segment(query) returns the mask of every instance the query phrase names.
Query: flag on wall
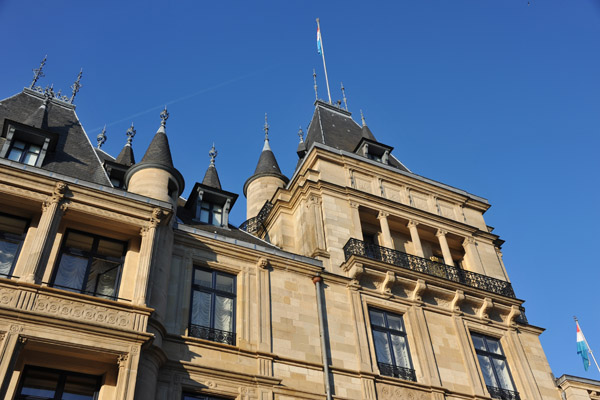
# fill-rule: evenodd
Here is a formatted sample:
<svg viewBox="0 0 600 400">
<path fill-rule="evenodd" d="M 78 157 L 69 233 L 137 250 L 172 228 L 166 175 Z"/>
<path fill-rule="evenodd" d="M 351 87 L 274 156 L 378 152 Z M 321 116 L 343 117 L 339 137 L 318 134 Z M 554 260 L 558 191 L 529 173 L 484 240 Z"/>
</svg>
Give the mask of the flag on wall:
<svg viewBox="0 0 600 400">
<path fill-rule="evenodd" d="M 576 320 L 577 334 L 577 354 L 581 355 L 585 370 L 587 371 L 590 365 L 589 355 L 589 349 L 587 343 L 583 334 L 577 321 Z"/>
<path fill-rule="evenodd" d="M 321 55 L 322 55 L 322 44 L 321 37 L 320 28 L 318 25 L 317 32 L 317 46 L 318 54 Z"/>
</svg>

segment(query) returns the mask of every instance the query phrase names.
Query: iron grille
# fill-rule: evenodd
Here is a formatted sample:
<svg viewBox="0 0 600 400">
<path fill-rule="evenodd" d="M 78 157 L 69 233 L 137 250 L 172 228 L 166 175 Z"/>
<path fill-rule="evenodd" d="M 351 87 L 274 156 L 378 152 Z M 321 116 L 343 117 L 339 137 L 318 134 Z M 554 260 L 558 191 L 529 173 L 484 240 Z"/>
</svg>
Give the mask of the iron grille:
<svg viewBox="0 0 600 400">
<path fill-rule="evenodd" d="M 235 345 L 235 338 L 234 333 L 217 329 L 207 327 L 191 324 L 190 323 L 189 334 L 190 336 L 198 338 L 231 345 Z"/>
<path fill-rule="evenodd" d="M 495 399 L 508 400 L 521 400 L 520 396 L 518 392 L 491 386 L 487 386 L 487 389 L 490 394 L 491 397 Z"/>
<path fill-rule="evenodd" d="M 263 236 L 266 231 L 264 224 L 267 218 L 273 207 L 273 205 L 270 201 L 266 201 L 262 208 L 256 216 L 247 220 L 240 225 L 239 228 L 240 229 L 247 232 L 259 237 Z"/>
<path fill-rule="evenodd" d="M 415 370 L 410 368 L 401 367 L 384 363 L 378 362 L 378 366 L 381 374 L 387 376 L 393 377 L 416 382 L 416 377 Z"/>
<path fill-rule="evenodd" d="M 436 262 L 430 260 L 391 249 L 368 243 L 357 239 L 350 238 L 344 247 L 345 260 L 348 260 L 352 255 L 365 257 L 390 264 L 407 269 L 438 277 L 463 284 L 490 292 L 513 298 L 516 297 L 511 284 L 508 282 L 459 268 Z"/>
</svg>

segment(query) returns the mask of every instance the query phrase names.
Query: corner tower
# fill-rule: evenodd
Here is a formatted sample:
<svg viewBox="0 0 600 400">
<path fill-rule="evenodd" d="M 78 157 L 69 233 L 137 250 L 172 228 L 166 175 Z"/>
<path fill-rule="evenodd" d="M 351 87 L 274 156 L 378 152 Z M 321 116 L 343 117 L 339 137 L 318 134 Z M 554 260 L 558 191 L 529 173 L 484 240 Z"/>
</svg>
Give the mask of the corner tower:
<svg viewBox="0 0 600 400">
<path fill-rule="evenodd" d="M 184 180 L 180 172 L 174 167 L 166 132 L 166 121 L 169 116 L 166 108 L 160 113 L 161 121 L 161 125 L 154 137 L 141 161 L 129 168 L 125 176 L 125 181 L 128 191 L 160 200 L 170 202 L 176 207 L 177 199 L 184 189 Z"/>
<path fill-rule="evenodd" d="M 267 122 L 267 116 L 265 113 L 265 123 L 264 127 L 265 135 L 264 145 L 254 173 L 245 183 L 243 188 L 243 192 L 247 199 L 247 219 L 251 218 L 257 215 L 266 202 L 270 200 L 278 189 L 283 187 L 288 183 L 289 179 L 282 174 L 275 157 L 270 147 L 268 138 L 269 126 Z"/>
</svg>

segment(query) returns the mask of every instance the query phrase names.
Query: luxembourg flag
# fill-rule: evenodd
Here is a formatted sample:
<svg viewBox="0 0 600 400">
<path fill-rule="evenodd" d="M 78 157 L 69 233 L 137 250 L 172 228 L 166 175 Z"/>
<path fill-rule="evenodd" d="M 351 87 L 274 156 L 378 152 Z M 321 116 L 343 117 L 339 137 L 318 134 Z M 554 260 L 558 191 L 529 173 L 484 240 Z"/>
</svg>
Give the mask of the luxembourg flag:
<svg viewBox="0 0 600 400">
<path fill-rule="evenodd" d="M 577 332 L 577 354 L 581 355 L 585 370 L 587 371 L 590 365 L 590 361 L 588 356 L 589 350 L 587 343 L 583 334 L 577 321 L 576 320 Z"/>
<path fill-rule="evenodd" d="M 318 25 L 317 32 L 317 46 L 318 54 L 321 55 L 322 55 L 322 42 L 321 37 L 320 28 Z"/>
</svg>

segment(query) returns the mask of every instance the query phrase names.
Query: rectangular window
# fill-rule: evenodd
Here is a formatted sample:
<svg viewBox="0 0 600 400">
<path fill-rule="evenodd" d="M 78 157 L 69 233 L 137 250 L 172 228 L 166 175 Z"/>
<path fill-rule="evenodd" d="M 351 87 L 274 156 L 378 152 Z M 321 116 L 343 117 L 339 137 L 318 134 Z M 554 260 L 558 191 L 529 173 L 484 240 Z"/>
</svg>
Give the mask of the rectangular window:
<svg viewBox="0 0 600 400">
<path fill-rule="evenodd" d="M 236 290 L 236 277 L 226 273 L 195 267 L 193 273 L 191 308 L 189 335 L 195 337 L 231 345 L 235 345 L 235 312 Z"/>
<path fill-rule="evenodd" d="M 11 277 L 22 245 L 25 237 L 29 222 L 25 219 L 4 214 L 0 214 L 0 277 Z"/>
<path fill-rule="evenodd" d="M 120 281 L 122 267 L 126 249 L 126 243 L 77 231 L 68 231 L 60 255 L 52 286 L 68 290 L 104 298 L 116 300 Z"/>
<path fill-rule="evenodd" d="M 182 400 L 226 400 L 228 399 L 219 398 L 200 394 L 196 394 L 184 393 L 182 396 Z"/>
<path fill-rule="evenodd" d="M 404 326 L 402 316 L 385 311 L 374 309 L 369 309 L 369 314 L 376 355 L 378 366 L 381 374 L 411 381 L 416 381 L 416 375 L 412 365 L 409 352 L 408 343 Z"/>
<path fill-rule="evenodd" d="M 514 385 L 510 371 L 499 340 L 494 338 L 474 333 L 471 335 L 476 352 L 479 364 L 488 390 L 492 398 L 506 400 L 520 400 L 519 393 L 515 391 Z"/>
<path fill-rule="evenodd" d="M 78 400 L 96 400 L 98 395 L 100 386 L 100 377 L 52 369 L 30 366 L 26 366 L 19 387 L 16 399 L 19 400 L 34 399 L 39 400 L 65 400 L 69 399 Z"/>
<path fill-rule="evenodd" d="M 41 146 L 19 140 L 15 140 L 12 145 L 7 157 L 8 159 L 29 165 L 34 166 L 38 159 L 41 150 Z"/>
<path fill-rule="evenodd" d="M 223 213 L 223 209 L 222 206 L 207 202 L 201 202 L 198 208 L 198 218 L 201 222 L 217 226 L 221 226 L 223 221 L 222 217 Z"/>
</svg>

